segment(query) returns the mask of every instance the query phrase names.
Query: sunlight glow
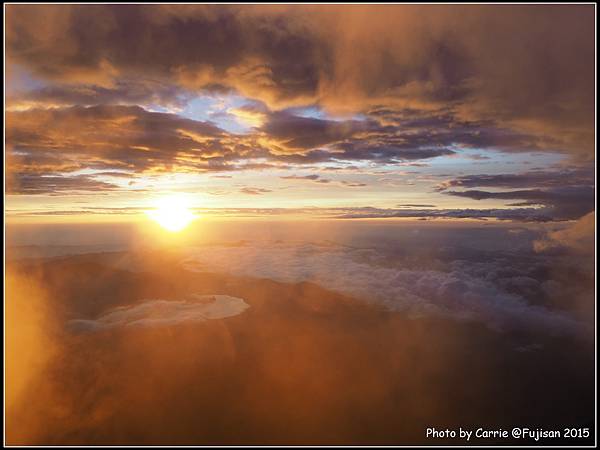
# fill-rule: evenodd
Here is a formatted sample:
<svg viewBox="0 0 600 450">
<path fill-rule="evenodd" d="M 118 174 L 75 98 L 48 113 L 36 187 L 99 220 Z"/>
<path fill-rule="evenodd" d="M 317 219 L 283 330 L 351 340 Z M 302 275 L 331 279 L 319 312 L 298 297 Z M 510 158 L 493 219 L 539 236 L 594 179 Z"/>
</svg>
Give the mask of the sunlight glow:
<svg viewBox="0 0 600 450">
<path fill-rule="evenodd" d="M 182 230 L 190 224 L 196 217 L 190 210 L 188 203 L 184 197 L 180 196 L 168 196 L 157 201 L 154 209 L 147 211 L 147 215 L 165 229 L 172 232 L 177 232 Z"/>
</svg>

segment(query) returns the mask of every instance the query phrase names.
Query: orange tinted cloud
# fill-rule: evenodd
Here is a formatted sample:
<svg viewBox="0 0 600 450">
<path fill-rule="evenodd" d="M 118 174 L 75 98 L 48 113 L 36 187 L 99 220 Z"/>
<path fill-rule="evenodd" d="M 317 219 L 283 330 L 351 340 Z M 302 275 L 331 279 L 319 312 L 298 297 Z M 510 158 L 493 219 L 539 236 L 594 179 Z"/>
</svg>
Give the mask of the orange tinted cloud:
<svg viewBox="0 0 600 450">
<path fill-rule="evenodd" d="M 570 151 L 589 153 L 592 134 L 594 81 L 593 6 L 455 6 L 408 5 L 368 6 L 333 6 L 241 7 L 237 6 L 165 7 L 158 5 L 59 5 L 11 5 L 7 10 L 7 49 L 10 60 L 22 64 L 41 76 L 66 83 L 79 83 L 110 87 L 121 80 L 133 78 L 173 80 L 180 86 L 213 90 L 232 89 L 276 107 L 318 102 L 334 110 L 362 110 L 368 105 L 385 104 L 427 108 L 451 104 L 465 117 L 490 118 L 534 134 L 552 134 Z"/>
<path fill-rule="evenodd" d="M 6 139 L 10 193 L 37 194 L 77 190 L 112 190 L 114 184 L 77 171 L 122 171 L 130 174 L 191 173 L 269 169 L 304 169 L 326 163 L 332 166 L 355 164 L 376 169 L 452 156 L 493 165 L 495 152 L 565 154 L 564 167 L 591 166 L 594 158 L 594 22 L 592 5 L 521 6 L 421 5 L 268 6 L 208 5 L 8 5 L 6 44 L 8 73 Z M 206 114 L 211 99 L 242 98 L 218 115 Z M 229 129 L 226 121 L 234 121 L 243 131 Z M 186 109 L 196 98 L 202 101 L 191 112 Z M 367 184 L 365 179 L 344 186 L 359 187 Z M 594 186 L 582 178 L 579 184 L 589 190 Z M 532 178 L 528 189 L 540 188 Z"/>
</svg>

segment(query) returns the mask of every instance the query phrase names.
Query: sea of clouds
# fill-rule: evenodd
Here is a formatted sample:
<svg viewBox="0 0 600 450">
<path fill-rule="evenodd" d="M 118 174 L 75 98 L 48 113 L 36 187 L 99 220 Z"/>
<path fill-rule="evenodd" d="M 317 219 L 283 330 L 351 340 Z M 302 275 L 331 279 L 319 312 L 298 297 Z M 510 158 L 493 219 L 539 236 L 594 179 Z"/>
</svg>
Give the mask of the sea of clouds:
<svg viewBox="0 0 600 450">
<path fill-rule="evenodd" d="M 304 243 L 265 242 L 261 243 L 245 243 L 236 246 L 216 245 L 191 248 L 181 264 L 188 271 L 229 273 L 234 275 L 265 278 L 282 282 L 311 282 L 331 290 L 396 311 L 403 311 L 414 317 L 426 315 L 440 315 L 457 319 L 479 321 L 496 330 L 524 329 L 554 333 L 581 333 L 586 326 L 567 312 L 542 305 L 530 298 L 548 286 L 548 282 L 532 277 L 530 272 L 537 269 L 527 262 L 511 265 L 510 258 L 483 261 L 458 259 L 438 267 L 432 263 L 430 267 L 417 267 L 388 260 L 386 252 L 376 248 L 366 249 L 332 244 Z"/>
</svg>

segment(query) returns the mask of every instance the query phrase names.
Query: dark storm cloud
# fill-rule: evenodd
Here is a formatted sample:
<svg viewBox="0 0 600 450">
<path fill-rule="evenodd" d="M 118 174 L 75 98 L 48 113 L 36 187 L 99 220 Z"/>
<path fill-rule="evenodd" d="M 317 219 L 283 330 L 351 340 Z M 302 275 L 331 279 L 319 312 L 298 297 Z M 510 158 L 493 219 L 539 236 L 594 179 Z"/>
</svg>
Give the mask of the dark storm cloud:
<svg viewBox="0 0 600 450">
<path fill-rule="evenodd" d="M 594 5 L 517 5 L 507 8 L 491 5 L 312 6 L 118 5 L 10 5 L 7 9 L 7 51 L 9 60 L 21 65 L 39 77 L 61 83 L 105 86 L 110 88 L 125 79 L 150 78 L 192 89 L 232 90 L 264 102 L 274 109 L 317 103 L 331 110 L 368 111 L 372 105 L 384 105 L 391 110 L 408 107 L 423 111 L 449 106 L 464 120 L 492 122 L 494 129 L 511 130 L 544 149 L 549 145 L 588 160 L 593 158 L 594 118 Z M 319 142 L 301 138 L 296 145 Z"/>
</svg>

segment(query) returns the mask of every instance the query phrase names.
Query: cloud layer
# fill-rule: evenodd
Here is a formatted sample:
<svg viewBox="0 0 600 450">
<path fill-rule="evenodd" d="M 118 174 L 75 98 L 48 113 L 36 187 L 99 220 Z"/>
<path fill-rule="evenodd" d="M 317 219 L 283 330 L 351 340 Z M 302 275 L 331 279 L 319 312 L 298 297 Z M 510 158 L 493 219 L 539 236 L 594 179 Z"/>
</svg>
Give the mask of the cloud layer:
<svg viewBox="0 0 600 450">
<path fill-rule="evenodd" d="M 508 330 L 533 327 L 546 332 L 578 333 L 583 326 L 570 316 L 537 305 L 529 304 L 525 298 L 514 292 L 514 286 L 527 282 L 526 275 L 517 271 L 499 285 L 497 277 L 483 277 L 477 264 L 466 264 L 459 260 L 452 263 L 447 270 L 421 269 L 416 270 L 407 266 L 390 267 L 385 264 L 383 255 L 372 249 L 360 249 L 335 245 L 301 244 L 265 244 L 261 245 L 221 246 L 208 246 L 189 251 L 189 256 L 181 263 L 185 269 L 198 272 L 223 272 L 239 275 L 272 279 L 284 282 L 313 282 L 332 290 L 397 311 L 404 311 L 416 315 L 441 315 L 463 320 L 480 321 L 495 329 Z M 485 269 L 489 273 L 502 270 L 490 262 Z M 536 287 L 539 282 L 530 279 Z"/>
<path fill-rule="evenodd" d="M 595 191 L 594 170 L 578 168 L 570 170 L 540 171 L 517 174 L 474 175 L 461 177 L 443 182 L 438 185 L 437 190 L 449 195 L 477 200 L 489 199 L 520 200 L 520 202 L 512 203 L 511 206 L 525 206 L 538 205 L 544 207 L 537 215 L 556 218 L 560 220 L 571 219 L 577 219 L 589 213 L 595 209 Z M 455 187 L 462 188 L 483 187 L 490 188 L 513 189 L 508 191 L 492 191 L 467 189 L 462 191 L 448 190 Z M 533 186 L 536 188 L 528 189 L 522 189 Z"/>
</svg>

